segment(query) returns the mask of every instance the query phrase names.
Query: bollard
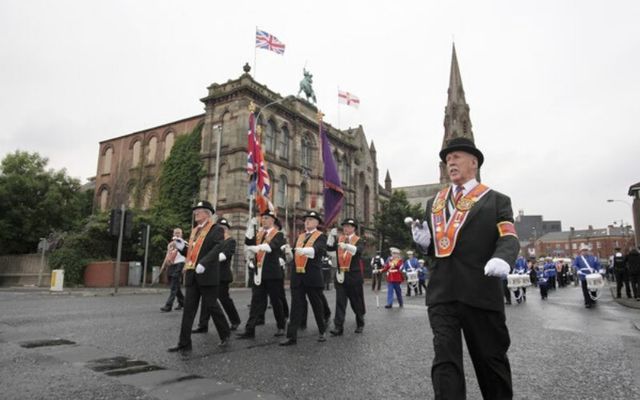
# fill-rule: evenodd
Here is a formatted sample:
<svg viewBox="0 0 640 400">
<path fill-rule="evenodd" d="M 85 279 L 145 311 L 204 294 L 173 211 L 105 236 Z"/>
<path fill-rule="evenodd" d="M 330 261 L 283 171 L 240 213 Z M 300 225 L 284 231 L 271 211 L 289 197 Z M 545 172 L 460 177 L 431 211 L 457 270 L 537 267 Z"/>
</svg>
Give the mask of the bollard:
<svg viewBox="0 0 640 400">
<path fill-rule="evenodd" d="M 51 282 L 50 291 L 63 291 L 64 274 L 64 270 L 62 269 L 51 270 Z"/>
</svg>

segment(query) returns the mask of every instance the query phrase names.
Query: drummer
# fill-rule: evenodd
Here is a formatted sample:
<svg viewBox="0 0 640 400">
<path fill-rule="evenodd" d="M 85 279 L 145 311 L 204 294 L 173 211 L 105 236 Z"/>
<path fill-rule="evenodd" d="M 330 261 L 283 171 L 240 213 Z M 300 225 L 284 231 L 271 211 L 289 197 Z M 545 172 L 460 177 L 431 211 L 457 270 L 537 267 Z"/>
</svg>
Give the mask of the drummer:
<svg viewBox="0 0 640 400">
<path fill-rule="evenodd" d="M 388 309 L 393 307 L 393 293 L 395 292 L 399 307 L 403 307 L 402 291 L 400 285 L 403 280 L 401 269 L 403 265 L 403 260 L 401 256 L 401 251 L 395 247 L 391 247 L 390 250 L 391 256 L 382 270 L 381 273 L 387 273 L 387 303 L 384 307 Z"/>
<path fill-rule="evenodd" d="M 580 254 L 575 259 L 572 266 L 576 270 L 581 283 L 584 300 L 585 308 L 592 308 L 597 302 L 591 297 L 595 297 L 596 293 L 588 291 L 587 286 L 586 275 L 588 275 L 596 272 L 600 272 L 601 265 L 597 257 L 593 256 L 590 252 L 589 246 L 585 244 L 580 244 Z"/>
<path fill-rule="evenodd" d="M 527 263 L 523 256 L 519 256 L 516 260 L 515 265 L 513 269 L 513 274 L 525 275 L 529 274 Z M 526 287 L 521 287 L 514 292 L 514 295 L 518 304 L 522 302 L 526 302 Z M 522 290 L 522 296 L 520 296 L 520 290 Z"/>
<path fill-rule="evenodd" d="M 409 297 L 411 296 L 411 289 L 413 288 L 414 293 L 417 297 L 418 291 L 417 284 L 417 280 L 409 280 L 409 273 L 417 271 L 420 266 L 418 260 L 411 249 L 406 252 L 407 257 L 401 269 L 404 275 L 407 279 L 407 291 L 406 296 Z M 417 273 L 416 276 L 417 279 Z"/>
</svg>

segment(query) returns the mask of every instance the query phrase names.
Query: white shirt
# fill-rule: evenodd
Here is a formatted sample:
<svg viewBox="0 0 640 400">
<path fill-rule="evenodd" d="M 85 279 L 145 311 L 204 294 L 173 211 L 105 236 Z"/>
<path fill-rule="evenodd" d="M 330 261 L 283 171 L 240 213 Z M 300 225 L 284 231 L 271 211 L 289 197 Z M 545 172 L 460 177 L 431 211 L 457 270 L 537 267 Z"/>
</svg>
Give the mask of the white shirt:
<svg viewBox="0 0 640 400">
<path fill-rule="evenodd" d="M 462 185 L 463 189 L 462 194 L 464 197 L 480 183 L 474 178 L 473 178 Z M 455 198 L 456 192 L 458 185 L 452 184 L 451 187 L 451 191 L 452 195 L 447 203 L 449 212 L 449 215 L 453 215 L 455 208 L 453 202 L 453 198 Z"/>
</svg>

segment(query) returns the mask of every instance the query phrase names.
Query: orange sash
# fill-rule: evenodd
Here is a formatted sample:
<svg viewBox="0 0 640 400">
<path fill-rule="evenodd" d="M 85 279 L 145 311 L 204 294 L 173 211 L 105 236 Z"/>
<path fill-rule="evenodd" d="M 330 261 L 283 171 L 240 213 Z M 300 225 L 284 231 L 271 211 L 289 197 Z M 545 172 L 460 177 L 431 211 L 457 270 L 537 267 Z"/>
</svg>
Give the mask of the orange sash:
<svg viewBox="0 0 640 400">
<path fill-rule="evenodd" d="M 321 234 L 321 232 L 316 230 L 316 231 L 312 233 L 307 241 L 305 243 L 305 233 L 300 234 L 297 240 L 296 244 L 296 248 L 313 247 L 313 245 L 317 239 Z M 305 273 L 306 266 L 308 259 L 308 257 L 304 255 L 300 255 L 296 253 L 295 257 L 296 273 Z"/>
<path fill-rule="evenodd" d="M 344 272 L 349 271 L 351 262 L 353 255 L 349 252 L 338 247 L 337 254 L 338 252 L 338 262 L 340 270 Z M 349 239 L 344 235 L 339 237 L 338 243 L 345 243 L 349 244 L 356 245 L 360 238 L 354 234 L 353 236 L 354 240 L 352 244 Z"/>
<path fill-rule="evenodd" d="M 257 236 L 257 244 L 269 244 L 275 235 L 279 232 L 277 228 L 272 228 L 270 234 L 263 240 L 264 235 L 264 231 L 259 232 Z M 265 251 L 260 251 L 256 254 L 257 260 L 257 264 L 258 268 L 262 268 L 264 260 L 266 253 Z"/>
<path fill-rule="evenodd" d="M 437 195 L 432 206 L 432 210 L 431 221 L 435 236 L 434 240 L 436 257 L 441 258 L 447 257 L 451 255 L 454 249 L 458 235 L 468 215 L 469 211 L 481 197 L 488 193 L 490 189 L 485 185 L 479 184 L 459 200 L 456 205 L 455 209 L 448 222 L 446 219 L 445 209 L 447 206 L 447 199 L 450 189 L 450 187 L 441 190 Z"/>
<path fill-rule="evenodd" d="M 195 269 L 199 253 L 205 238 L 208 233 L 214 225 L 209 219 L 205 224 L 199 231 L 196 238 L 196 233 L 197 229 L 192 230 L 189 241 L 189 246 L 184 269 Z"/>
</svg>

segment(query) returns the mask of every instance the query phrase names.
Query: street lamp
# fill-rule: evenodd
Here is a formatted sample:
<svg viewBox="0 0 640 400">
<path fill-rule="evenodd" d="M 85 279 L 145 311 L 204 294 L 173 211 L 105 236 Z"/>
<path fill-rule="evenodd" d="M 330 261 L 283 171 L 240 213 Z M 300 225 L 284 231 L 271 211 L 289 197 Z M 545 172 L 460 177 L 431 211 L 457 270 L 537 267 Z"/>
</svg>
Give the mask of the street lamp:
<svg viewBox="0 0 640 400">
<path fill-rule="evenodd" d="M 214 199 L 213 203 L 216 210 L 218 209 L 217 201 L 218 201 L 219 174 L 220 159 L 221 137 L 222 129 L 222 125 L 213 125 L 213 129 L 217 131 L 217 135 L 216 158 L 215 172 L 214 193 Z"/>
<path fill-rule="evenodd" d="M 631 208 L 632 216 L 632 221 L 633 219 L 633 208 L 632 204 L 627 201 L 623 200 L 615 199 L 608 199 L 606 200 L 608 203 L 619 202 L 623 203 L 627 205 Z M 638 247 L 638 242 L 637 235 L 634 234 L 634 236 L 635 246 Z M 621 226 L 623 228 L 624 230 L 624 226 Z M 622 221 L 621 220 L 621 225 L 622 225 Z"/>
</svg>

